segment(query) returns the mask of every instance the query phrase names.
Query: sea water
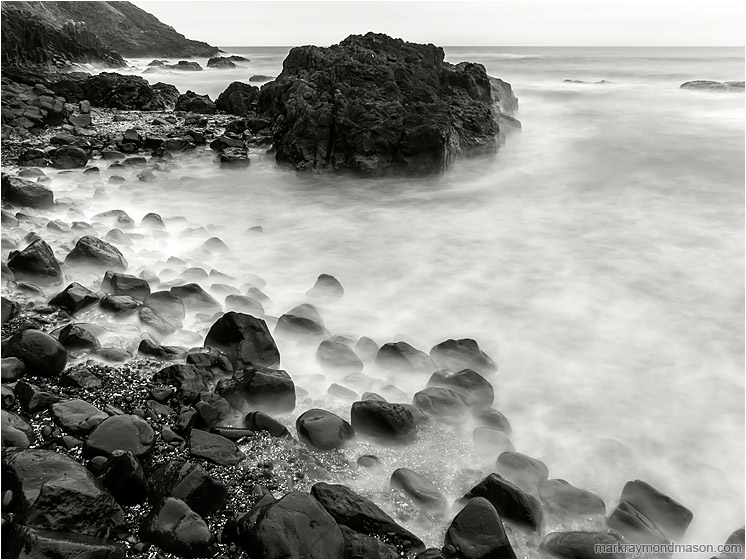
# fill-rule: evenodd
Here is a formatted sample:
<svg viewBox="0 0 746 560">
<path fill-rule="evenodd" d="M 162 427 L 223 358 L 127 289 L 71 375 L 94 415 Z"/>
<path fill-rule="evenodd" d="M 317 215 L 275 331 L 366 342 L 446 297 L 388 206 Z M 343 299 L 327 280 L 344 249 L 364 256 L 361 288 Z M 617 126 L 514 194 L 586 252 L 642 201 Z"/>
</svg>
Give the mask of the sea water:
<svg viewBox="0 0 746 560">
<path fill-rule="evenodd" d="M 73 179 L 57 178 L 58 195 L 76 199 L 87 216 L 112 208 L 124 209 L 138 222 L 147 211 L 161 213 L 172 235 L 165 241 L 140 240 L 124 250 L 133 270 L 147 267 L 159 274 L 170 255 L 239 278 L 259 274 L 273 303 L 266 312 L 276 317 L 304 300 L 319 273 L 334 274 L 346 288 L 343 300 L 319 306 L 331 333 L 371 336 L 380 344 L 404 339 L 423 351 L 448 338 L 473 337 L 500 366 L 494 378 L 496 407 L 511 420 L 515 449 L 546 462 L 551 476 L 600 494 L 611 511 L 626 481 L 641 478 L 694 511 L 686 542 L 721 544 L 744 520 L 744 93 L 680 90 L 681 82 L 698 79 L 744 80 L 744 50 L 721 48 L 525 48 L 447 47 L 446 60 L 481 62 L 490 74 L 510 82 L 519 100 L 523 132 L 511 134 L 497 155 L 457 161 L 445 174 L 430 177 L 369 179 L 297 173 L 277 167 L 272 156 L 252 148 L 250 169 L 238 171 L 220 170 L 209 150 L 178 156 L 178 169 L 147 185 L 134 181 L 106 189 L 109 199 L 94 198 Z M 404 465 L 426 473 L 453 499 L 476 480 L 464 472 L 491 472 L 495 460 L 480 458 L 471 447 L 468 432 L 433 430 L 408 453 L 376 448 L 391 470 Z M 223 48 L 252 60 L 234 70 L 141 73 L 150 60 L 130 60 L 129 72 L 215 97 L 232 81 L 246 81 L 254 74 L 278 75 L 288 48 Z M 349 418 L 349 404 L 326 395 L 328 384 L 341 381 L 314 362 L 314 348 L 282 342 L 283 366 L 309 395 L 309 401 Z M 428 375 L 392 375 L 367 365 L 365 371 L 411 395 L 425 385 Z M 178 232 L 201 225 L 226 242 L 230 253 L 210 256 L 198 251 L 205 237 L 187 237 Z M 188 345 L 198 343 L 209 325 L 193 324 L 163 342 Z M 387 480 L 355 483 L 369 495 L 384 496 Z M 425 535 L 437 546 L 445 524 Z M 351 458 L 370 449 L 364 445 L 346 452 Z M 255 224 L 264 227 L 263 236 L 246 232 Z M 565 79 L 610 83 L 566 83 Z M 299 406 L 288 422 L 309 407 Z"/>
</svg>

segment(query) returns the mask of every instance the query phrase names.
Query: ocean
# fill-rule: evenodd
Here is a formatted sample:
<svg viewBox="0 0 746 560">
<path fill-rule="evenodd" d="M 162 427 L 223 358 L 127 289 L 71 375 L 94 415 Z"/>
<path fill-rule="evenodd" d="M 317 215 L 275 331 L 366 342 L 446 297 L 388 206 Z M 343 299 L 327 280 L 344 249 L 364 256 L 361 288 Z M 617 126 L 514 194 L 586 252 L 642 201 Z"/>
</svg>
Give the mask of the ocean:
<svg viewBox="0 0 746 560">
<path fill-rule="evenodd" d="M 209 150 L 179 156 L 179 169 L 153 183 L 107 188 L 107 198 L 96 198 L 76 180 L 61 177 L 62 195 L 77 201 L 86 215 L 114 208 L 124 209 L 138 222 L 146 212 L 160 212 L 173 234 L 168 244 L 139 241 L 124 251 L 133 269 L 149 268 L 160 275 L 171 255 L 237 277 L 256 273 L 268 282 L 263 290 L 274 301 L 267 314 L 278 316 L 300 302 L 321 272 L 335 275 L 346 289 L 343 300 L 319 307 L 331 333 L 373 337 L 379 344 L 402 339 L 425 351 L 447 338 L 473 337 L 497 363 L 495 407 L 511 420 L 515 449 L 545 462 L 551 476 L 601 495 L 610 512 L 627 480 L 643 479 L 694 511 L 686 542 L 719 544 L 744 522 L 744 94 L 681 90 L 679 84 L 693 79 L 744 80 L 744 50 L 739 48 L 579 48 L 445 47 L 447 61 L 481 62 L 490 74 L 510 82 L 519 100 L 523 131 L 511 134 L 497 155 L 458 160 L 445 174 L 431 177 L 370 179 L 297 173 L 277 167 L 272 156 L 253 148 L 249 170 L 220 170 Z M 451 500 L 476 482 L 474 472 L 491 473 L 495 460 L 475 453 L 468 432 L 442 427 L 408 449 L 379 449 L 364 443 L 344 452 L 353 461 L 362 451 L 379 453 L 390 471 L 403 465 L 427 474 Z M 235 70 L 141 74 L 151 82 L 164 81 L 214 98 L 233 81 L 245 81 L 254 74 L 278 75 L 288 48 L 223 47 L 225 51 L 248 57 L 252 62 Z M 342 380 L 318 367 L 312 347 L 281 345 L 282 366 L 309 395 L 287 420 L 288 425 L 312 403 L 349 418 L 349 402 L 336 401 L 325 392 L 330 383 Z M 187 227 L 200 226 L 224 240 L 231 252 L 211 257 L 197 251 L 204 238 L 177 235 Z M 414 517 L 403 522 L 432 546 L 441 544 L 446 522 Z M 363 372 L 390 382 L 410 396 L 426 384 L 428 374 L 391 377 L 367 366 Z M 386 479 L 359 479 L 354 485 L 393 512 Z M 196 323 L 162 341 L 167 344 L 199 345 L 208 325 Z M 130 73 L 140 74 L 149 60 L 131 60 Z M 255 224 L 264 227 L 263 236 L 246 233 Z M 564 79 L 611 83 L 565 83 Z"/>
</svg>

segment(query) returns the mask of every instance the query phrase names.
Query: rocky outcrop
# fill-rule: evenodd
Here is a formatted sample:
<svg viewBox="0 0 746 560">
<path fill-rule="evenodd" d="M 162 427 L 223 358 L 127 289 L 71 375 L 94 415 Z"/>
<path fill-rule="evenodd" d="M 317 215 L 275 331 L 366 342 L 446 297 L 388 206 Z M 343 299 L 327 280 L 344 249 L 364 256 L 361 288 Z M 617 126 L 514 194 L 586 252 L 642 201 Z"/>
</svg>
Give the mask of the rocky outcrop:
<svg viewBox="0 0 746 560">
<path fill-rule="evenodd" d="M 745 87 L 745 82 L 741 81 L 731 81 L 721 82 L 706 80 L 696 80 L 683 83 L 680 87 L 680 89 L 690 89 L 716 91 L 743 91 Z"/>
<path fill-rule="evenodd" d="M 292 49 L 284 62 L 283 71 L 277 79 L 263 87 L 259 97 L 259 111 L 274 118 L 274 143 L 277 161 L 291 164 L 298 170 L 347 170 L 373 175 L 433 173 L 445 170 L 458 154 L 494 152 L 498 147 L 500 130 L 499 115 L 515 109 L 515 99 L 508 84 L 501 82 L 494 86 L 482 65 L 467 63 L 455 65 L 444 62 L 444 51 L 436 46 L 410 43 L 380 34 L 369 33 L 364 36 L 350 36 L 339 44 L 326 48 L 307 46 Z"/>
<path fill-rule="evenodd" d="M 234 82 L 229 85 L 227 89 L 220 94 L 216 100 L 215 105 L 218 109 L 227 113 L 242 116 L 248 114 L 253 108 L 258 98 L 259 92 L 259 88 L 240 82 Z"/>
</svg>

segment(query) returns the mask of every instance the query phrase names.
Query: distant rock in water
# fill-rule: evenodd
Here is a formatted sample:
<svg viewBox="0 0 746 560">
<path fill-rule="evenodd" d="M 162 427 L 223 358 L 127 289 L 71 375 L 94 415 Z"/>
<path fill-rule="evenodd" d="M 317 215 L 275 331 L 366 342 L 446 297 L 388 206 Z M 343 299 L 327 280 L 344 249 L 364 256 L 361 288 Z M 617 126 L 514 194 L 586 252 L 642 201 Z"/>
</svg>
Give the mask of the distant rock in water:
<svg viewBox="0 0 746 560">
<path fill-rule="evenodd" d="M 594 82 L 583 81 L 583 80 L 566 79 L 562 81 L 565 83 L 582 84 L 611 84 L 614 83 L 606 80 L 602 80 Z"/>
<path fill-rule="evenodd" d="M 293 48 L 285 59 L 280 77 L 263 87 L 259 96 L 259 112 L 274 120 L 273 133 L 277 160 L 303 170 L 356 171 L 367 175 L 422 174 L 444 171 L 458 154 L 490 153 L 497 149 L 501 136 L 501 120 L 513 120 L 509 116 L 518 105 L 508 83 L 490 79 L 482 65 L 469 63 L 454 65 L 444 62 L 444 50 L 433 45 L 409 43 L 380 34 L 370 33 L 364 36 L 352 35 L 339 44 L 326 48 L 308 46 Z"/>
<path fill-rule="evenodd" d="M 741 91 L 745 89 L 745 82 L 741 81 L 733 81 L 721 82 L 705 80 L 697 80 L 683 83 L 680 87 L 680 89 L 692 89 L 718 91 Z"/>
<path fill-rule="evenodd" d="M 232 61 L 225 57 L 213 57 L 208 60 L 207 65 L 208 68 L 229 69 L 236 69 L 236 64 Z"/>
</svg>

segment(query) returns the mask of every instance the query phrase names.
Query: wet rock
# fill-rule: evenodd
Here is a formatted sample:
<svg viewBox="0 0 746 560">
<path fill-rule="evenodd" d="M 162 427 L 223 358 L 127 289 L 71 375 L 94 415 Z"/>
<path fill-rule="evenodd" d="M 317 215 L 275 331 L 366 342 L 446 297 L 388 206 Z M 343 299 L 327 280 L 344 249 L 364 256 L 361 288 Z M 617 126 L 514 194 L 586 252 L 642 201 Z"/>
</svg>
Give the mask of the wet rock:
<svg viewBox="0 0 746 560">
<path fill-rule="evenodd" d="M 733 532 L 726 541 L 725 546 L 730 548 L 729 550 L 721 554 L 719 558 L 727 559 L 734 558 L 740 558 L 746 549 L 745 540 L 745 530 L 743 526 Z"/>
<path fill-rule="evenodd" d="M 740 91 L 744 90 L 744 81 L 733 81 L 721 82 L 706 80 L 696 80 L 683 83 L 680 87 L 682 89 L 707 90 L 712 91 Z"/>
<path fill-rule="evenodd" d="M 2 383 L 11 383 L 16 381 L 24 376 L 26 372 L 26 367 L 23 361 L 15 357 L 9 357 L 5 358 L 2 358 Z"/>
<path fill-rule="evenodd" d="M 386 543 L 392 544 L 408 555 L 424 550 L 425 546 L 419 538 L 399 525 L 373 502 L 357 494 L 343 485 L 319 482 L 312 487 L 311 494 L 338 523 L 365 535 L 384 538 Z"/>
<path fill-rule="evenodd" d="M 105 107 L 124 110 L 159 111 L 169 110 L 169 100 L 156 85 L 152 86 L 141 76 L 125 75 L 109 72 L 102 72 L 86 79 L 81 86 L 81 94 L 95 107 Z M 66 95 L 70 101 L 70 97 Z"/>
<path fill-rule="evenodd" d="M 385 343 L 379 350 L 376 356 L 375 362 L 379 367 L 401 371 L 408 371 L 427 372 L 435 370 L 434 365 L 427 354 L 416 349 L 407 343 L 402 341 L 393 343 Z"/>
<path fill-rule="evenodd" d="M 226 355 L 215 348 L 209 347 L 205 348 L 194 348 L 189 351 L 186 357 L 186 363 L 194 365 L 202 369 L 210 372 L 216 376 L 224 376 L 233 374 L 233 367 Z"/>
<path fill-rule="evenodd" d="M 277 347 L 264 321 L 255 317 L 243 313 L 227 312 L 213 324 L 205 339 L 204 346 L 211 346 L 225 353 L 234 368 L 238 369 L 245 365 L 254 365 L 274 368 L 280 365 L 280 355 Z"/>
<path fill-rule="evenodd" d="M 69 145 L 63 145 L 52 152 L 51 159 L 53 167 L 60 169 L 65 169 L 82 168 L 86 166 L 88 159 L 88 154 L 80 148 Z"/>
<path fill-rule="evenodd" d="M 627 483 L 623 489 L 620 501 L 630 504 L 653 523 L 671 540 L 679 540 L 685 533 L 694 516 L 690 510 L 645 482 L 640 480 L 635 480 Z"/>
<path fill-rule="evenodd" d="M 337 449 L 343 446 L 354 437 L 355 433 L 351 425 L 335 414 L 321 409 L 310 409 L 296 419 L 296 429 L 300 441 L 314 448 L 321 450 Z"/>
<path fill-rule="evenodd" d="M 60 385 L 62 386 L 83 389 L 96 389 L 101 388 L 102 384 L 101 380 L 89 370 L 86 368 L 80 368 L 82 369 L 68 370 L 60 379 Z"/>
<path fill-rule="evenodd" d="M 474 412 L 474 419 L 478 426 L 488 427 L 500 430 L 507 434 L 508 436 L 512 435 L 512 429 L 508 420 L 502 413 L 494 409 L 488 409 Z"/>
<path fill-rule="evenodd" d="M 489 407 L 493 404 L 494 398 L 494 390 L 490 382 L 473 370 L 469 369 L 464 369 L 456 373 L 452 373 L 448 371 L 440 371 L 433 373 L 427 384 L 428 387 L 442 387 L 454 390 L 460 394 L 468 407 L 481 409 Z"/>
<path fill-rule="evenodd" d="M 203 428 L 212 428 L 226 422 L 232 421 L 232 413 L 230 404 L 224 399 L 218 395 L 208 391 L 200 393 L 199 401 L 195 402 L 193 406 L 199 412 L 201 419 L 198 427 Z"/>
<path fill-rule="evenodd" d="M 248 114 L 254 106 L 259 94 L 259 88 L 240 82 L 233 82 L 217 98 L 215 105 L 218 109 L 229 114 L 241 116 Z"/>
<path fill-rule="evenodd" d="M 327 329 L 322 325 L 309 318 L 288 314 L 284 314 L 279 318 L 274 330 L 275 335 L 288 338 L 296 338 L 307 341 L 314 341 L 329 335 Z"/>
<path fill-rule="evenodd" d="M 541 534 L 544 520 L 544 513 L 541 505 L 535 497 L 525 492 L 496 473 L 492 473 L 484 479 L 467 493 L 466 498 L 482 497 L 487 499 L 495 508 L 501 517 L 530 528 Z"/>
<path fill-rule="evenodd" d="M 271 76 L 259 74 L 253 75 L 249 78 L 249 82 L 263 82 L 272 80 L 275 77 Z"/>
<path fill-rule="evenodd" d="M 196 429 L 191 429 L 189 442 L 191 455 L 202 458 L 217 464 L 227 466 L 237 466 L 244 456 L 232 441 L 222 436 Z"/>
<path fill-rule="evenodd" d="M 602 499 L 594 493 L 577 488 L 562 479 L 544 480 L 538 484 L 538 496 L 543 503 L 547 510 L 559 516 L 582 516 L 605 515 L 606 511 L 605 505 Z"/>
<path fill-rule="evenodd" d="M 51 304 L 66 310 L 69 314 L 74 314 L 88 306 L 98 302 L 98 297 L 96 293 L 86 288 L 77 282 L 74 282 L 69 285 L 61 292 L 53 297 L 49 302 Z"/>
<path fill-rule="evenodd" d="M 429 416 L 437 418 L 442 421 L 451 424 L 457 424 L 463 421 L 468 414 L 469 410 L 461 395 L 457 392 L 451 389 L 434 387 L 430 387 L 416 393 L 413 398 L 413 404 L 419 408 Z"/>
<path fill-rule="evenodd" d="M 198 465 L 187 461 L 177 460 L 172 460 L 162 465 L 151 474 L 148 480 L 153 498 L 172 497 L 184 501 L 189 507 L 200 515 L 205 516 L 224 508 L 227 504 L 228 494 L 227 488 L 223 482 L 210 476 L 205 469 Z"/>
<path fill-rule="evenodd" d="M 26 206 L 32 208 L 48 208 L 54 206 L 54 198 L 53 191 L 39 183 L 2 173 L 1 181 L 2 185 L 2 201 L 18 206 Z"/>
<path fill-rule="evenodd" d="M 218 550 L 215 540 L 207 524 L 198 514 L 193 511 L 181 500 L 169 497 L 155 505 L 153 509 L 143 521 L 140 530 L 141 538 L 153 543 L 167 553 L 186 558 L 209 558 L 215 555 Z"/>
<path fill-rule="evenodd" d="M 67 362 L 67 352 L 62 344 L 49 335 L 39 330 L 27 329 L 15 333 L 10 339 L 5 350 L 5 355 L 9 357 L 16 357 L 24 362 L 27 372 L 45 377 L 55 377 L 63 371 Z"/>
<path fill-rule="evenodd" d="M 172 364 L 158 371 L 153 377 L 154 382 L 175 386 L 177 389 L 178 400 L 182 403 L 190 404 L 196 400 L 202 391 L 208 390 L 208 380 L 212 377 L 208 372 L 190 364 Z"/>
<path fill-rule="evenodd" d="M 65 260 L 65 264 L 109 268 L 115 270 L 126 270 L 128 264 L 120 251 L 112 245 L 94 236 L 87 235 L 80 238 L 77 242 L 74 248 L 67 256 Z"/>
<path fill-rule="evenodd" d="M 458 371 L 466 369 L 473 370 L 482 375 L 494 374 L 497 370 L 497 366 L 494 361 L 485 353 L 480 349 L 478 343 L 472 339 L 449 339 L 434 346 L 430 351 L 430 357 L 437 367 L 445 370 Z"/>
<path fill-rule="evenodd" d="M 113 295 L 126 295 L 143 302 L 151 292 L 148 282 L 141 278 L 132 275 L 108 271 L 105 274 L 101 284 L 101 289 Z"/>
<path fill-rule="evenodd" d="M 264 316 L 265 311 L 261 303 L 252 297 L 242 295 L 232 294 L 225 297 L 225 308 L 231 311 L 235 311 L 258 317 Z"/>
<path fill-rule="evenodd" d="M 15 384 L 14 392 L 17 401 L 23 411 L 29 414 L 33 414 L 47 409 L 53 404 L 62 399 L 60 397 L 49 392 L 41 390 L 38 386 L 24 380 L 20 380 Z"/>
<path fill-rule="evenodd" d="M 17 316 L 20 312 L 20 308 L 18 304 L 2 296 L 2 322 L 3 324 L 9 321 Z M 10 270 L 3 267 L 3 275 Z M 14 275 L 10 271 L 10 276 Z"/>
<path fill-rule="evenodd" d="M 359 371 L 363 369 L 363 364 L 354 351 L 344 344 L 330 340 L 325 340 L 320 343 L 316 353 L 316 358 L 323 366 L 334 369 L 344 369 L 352 371 Z"/>
<path fill-rule="evenodd" d="M 176 102 L 175 110 L 201 114 L 213 114 L 216 112 L 216 108 L 215 104 L 208 95 L 201 95 L 197 94 L 192 91 L 188 91 L 184 94 L 180 95 Z"/>
<path fill-rule="evenodd" d="M 548 469 L 544 463 L 527 455 L 512 451 L 506 451 L 499 455 L 496 462 L 496 472 L 506 479 L 513 483 L 526 492 L 531 494 L 536 495 L 538 491 L 538 485 L 548 479 Z"/>
<path fill-rule="evenodd" d="M 116 450 L 130 451 L 143 464 L 147 464 L 155 446 L 155 433 L 146 421 L 137 416 L 124 414 L 107 418 L 96 427 L 85 442 L 83 451 L 86 456 L 102 455 L 108 457 Z"/>
<path fill-rule="evenodd" d="M 341 298 L 344 294 L 344 289 L 340 282 L 333 276 L 328 274 L 320 274 L 317 279 L 316 282 L 312 288 L 305 293 L 311 297 L 326 299 L 336 299 Z"/>
<path fill-rule="evenodd" d="M 374 400 L 364 400 L 353 403 L 351 409 L 351 424 L 355 432 L 388 443 L 406 443 L 414 440 L 417 433 L 417 426 L 413 414 L 407 408 L 400 404 Z"/>
<path fill-rule="evenodd" d="M 166 361 L 171 361 L 183 359 L 186 355 L 187 351 L 185 348 L 177 346 L 167 346 L 155 344 L 147 339 L 142 339 L 138 347 L 138 353 L 144 355 L 151 356 Z"/>
<path fill-rule="evenodd" d="M 344 553 L 343 558 L 373 558 L 396 559 L 400 558 L 398 551 L 394 546 L 384 543 L 377 538 L 365 535 L 357 532 L 344 525 L 338 525 L 344 539 Z"/>
<path fill-rule="evenodd" d="M 233 138 L 232 137 L 223 135 L 216 138 L 210 144 L 210 148 L 215 151 L 222 152 L 227 149 L 231 148 L 246 149 L 245 143 L 241 140 Z"/>
<path fill-rule="evenodd" d="M 130 246 L 134 244 L 133 243 L 132 238 L 119 229 L 115 228 L 107 232 L 104 238 L 107 240 L 120 245 L 126 245 Z"/>
<path fill-rule="evenodd" d="M 436 486 L 423 475 L 407 468 L 399 468 L 392 473 L 390 481 L 390 487 L 403 490 L 415 503 L 420 508 L 429 513 L 437 515 L 446 513 L 449 508 L 449 503 Z"/>
<path fill-rule="evenodd" d="M 374 360 L 379 350 L 378 344 L 371 338 L 363 336 L 357 342 L 354 349 L 356 354 L 365 362 L 369 362 Z"/>
<path fill-rule="evenodd" d="M 175 332 L 183 326 L 180 320 L 176 317 L 164 316 L 154 310 L 148 306 L 138 308 L 138 317 L 143 323 L 151 327 L 158 332 L 162 334 L 170 334 Z"/>
<path fill-rule="evenodd" d="M 65 348 L 69 352 L 84 350 L 95 350 L 101 346 L 96 336 L 83 326 L 74 324 L 69 324 L 60 331 L 58 340 Z"/>
<path fill-rule="evenodd" d="M 227 148 L 219 153 L 218 158 L 221 168 L 229 168 L 233 169 L 240 168 L 245 168 L 250 166 L 250 160 L 248 152 L 245 148 Z"/>
<path fill-rule="evenodd" d="M 52 531 L 30 527 L 14 523 L 9 528 L 3 544 L 7 544 L 3 551 L 3 556 L 9 558 L 79 558 L 116 559 L 125 557 L 125 549 L 123 544 L 114 540 L 95 537 L 70 532 Z"/>
<path fill-rule="evenodd" d="M 485 498 L 477 497 L 469 500 L 466 505 L 454 518 L 445 535 L 445 546 L 454 547 L 456 558 L 516 558 L 515 553 L 507 536 L 501 518 L 493 504 Z"/>
<path fill-rule="evenodd" d="M 239 535 L 239 545 L 253 558 L 343 558 L 344 542 L 342 534 L 336 522 L 324 508 L 308 494 L 303 492 L 293 491 L 279 499 L 264 506 L 256 516 L 256 520 L 249 530 L 242 530 Z"/>
<path fill-rule="evenodd" d="M 208 60 L 207 65 L 208 68 L 225 69 L 236 69 L 236 64 L 230 60 L 224 57 L 213 57 Z"/>
<path fill-rule="evenodd" d="M 433 547 L 426 549 L 422 552 L 416 555 L 414 558 L 419 559 L 442 559 L 446 558 L 441 549 Z M 454 552 L 455 548 L 452 547 Z"/>
<path fill-rule="evenodd" d="M 142 302 L 139 301 L 130 296 L 124 295 L 106 295 L 101 299 L 100 304 L 101 308 L 116 314 L 127 314 L 132 313 L 142 307 Z"/>
<path fill-rule="evenodd" d="M 245 428 L 255 431 L 266 431 L 275 437 L 285 437 L 290 435 L 288 430 L 285 425 L 275 419 L 260 411 L 254 411 L 246 415 L 243 422 Z"/>
<path fill-rule="evenodd" d="M 59 284 L 63 278 L 61 269 L 50 246 L 41 239 L 37 239 L 20 252 L 12 252 L 9 257 L 8 266 L 18 279 L 30 280 L 44 286 L 48 285 Z"/>
<path fill-rule="evenodd" d="M 0 389 L 1 393 L 0 402 L 2 409 L 8 409 L 12 408 L 15 403 L 15 395 L 13 389 L 7 385 L 3 384 Z"/>
<path fill-rule="evenodd" d="M 344 386 L 334 383 L 332 383 L 327 390 L 327 394 L 339 399 L 346 401 L 355 401 L 360 399 L 360 395 L 359 395 L 354 391 Z"/>
<path fill-rule="evenodd" d="M 128 533 L 122 510 L 114 499 L 83 465 L 65 455 L 41 449 L 10 449 L 4 451 L 2 459 L 4 485 L 13 491 L 17 522 L 40 529 L 67 532 L 105 538 L 121 538 Z"/>
<path fill-rule="evenodd" d="M 198 284 L 193 283 L 171 287 L 170 292 L 174 295 L 180 297 L 185 306 L 198 309 L 221 310 L 221 305 Z"/>
<path fill-rule="evenodd" d="M 121 505 L 130 506 L 142 503 L 148 498 L 149 488 L 142 465 L 131 451 L 115 450 L 106 460 L 99 475 L 99 479 Z"/>
<path fill-rule="evenodd" d="M 609 528 L 617 531 L 624 536 L 626 540 L 632 543 L 643 544 L 666 544 L 670 541 L 655 524 L 628 502 L 622 501 L 618 505 L 607 518 L 606 523 Z"/>
<path fill-rule="evenodd" d="M 540 550 L 552 557 L 559 558 L 626 558 L 624 554 L 611 552 L 607 553 L 598 551 L 597 547 L 609 546 L 611 551 L 622 541 L 620 536 L 609 532 L 585 531 L 569 531 L 567 532 L 555 532 L 547 534 L 541 542 Z"/>
<path fill-rule="evenodd" d="M 36 443 L 36 437 L 32 426 L 23 418 L 17 414 L 6 410 L 0 410 L 0 425 L 2 432 L 2 448 L 5 449 L 10 447 L 27 448 Z M 3 391 L 8 387 L 3 386 Z"/>
<path fill-rule="evenodd" d="M 148 213 L 141 219 L 141 226 L 145 227 L 149 227 L 157 229 L 165 229 L 165 225 L 160 215 L 155 213 Z"/>
<path fill-rule="evenodd" d="M 514 446 L 508 436 L 500 430 L 486 427 L 478 427 L 473 430 L 473 442 L 478 454 L 486 458 L 494 458 L 507 451 L 515 451 Z"/>
<path fill-rule="evenodd" d="M 52 404 L 50 408 L 52 417 L 55 423 L 63 429 L 66 433 L 79 436 L 88 434 L 90 432 L 104 420 L 108 418 L 108 414 L 89 403 L 81 399 L 71 399 Z"/>
<path fill-rule="evenodd" d="M 186 315 L 185 307 L 183 302 L 180 297 L 167 291 L 159 291 L 152 293 L 146 297 L 143 303 L 159 315 L 163 317 L 171 317 L 177 319 L 184 319 Z"/>
</svg>

